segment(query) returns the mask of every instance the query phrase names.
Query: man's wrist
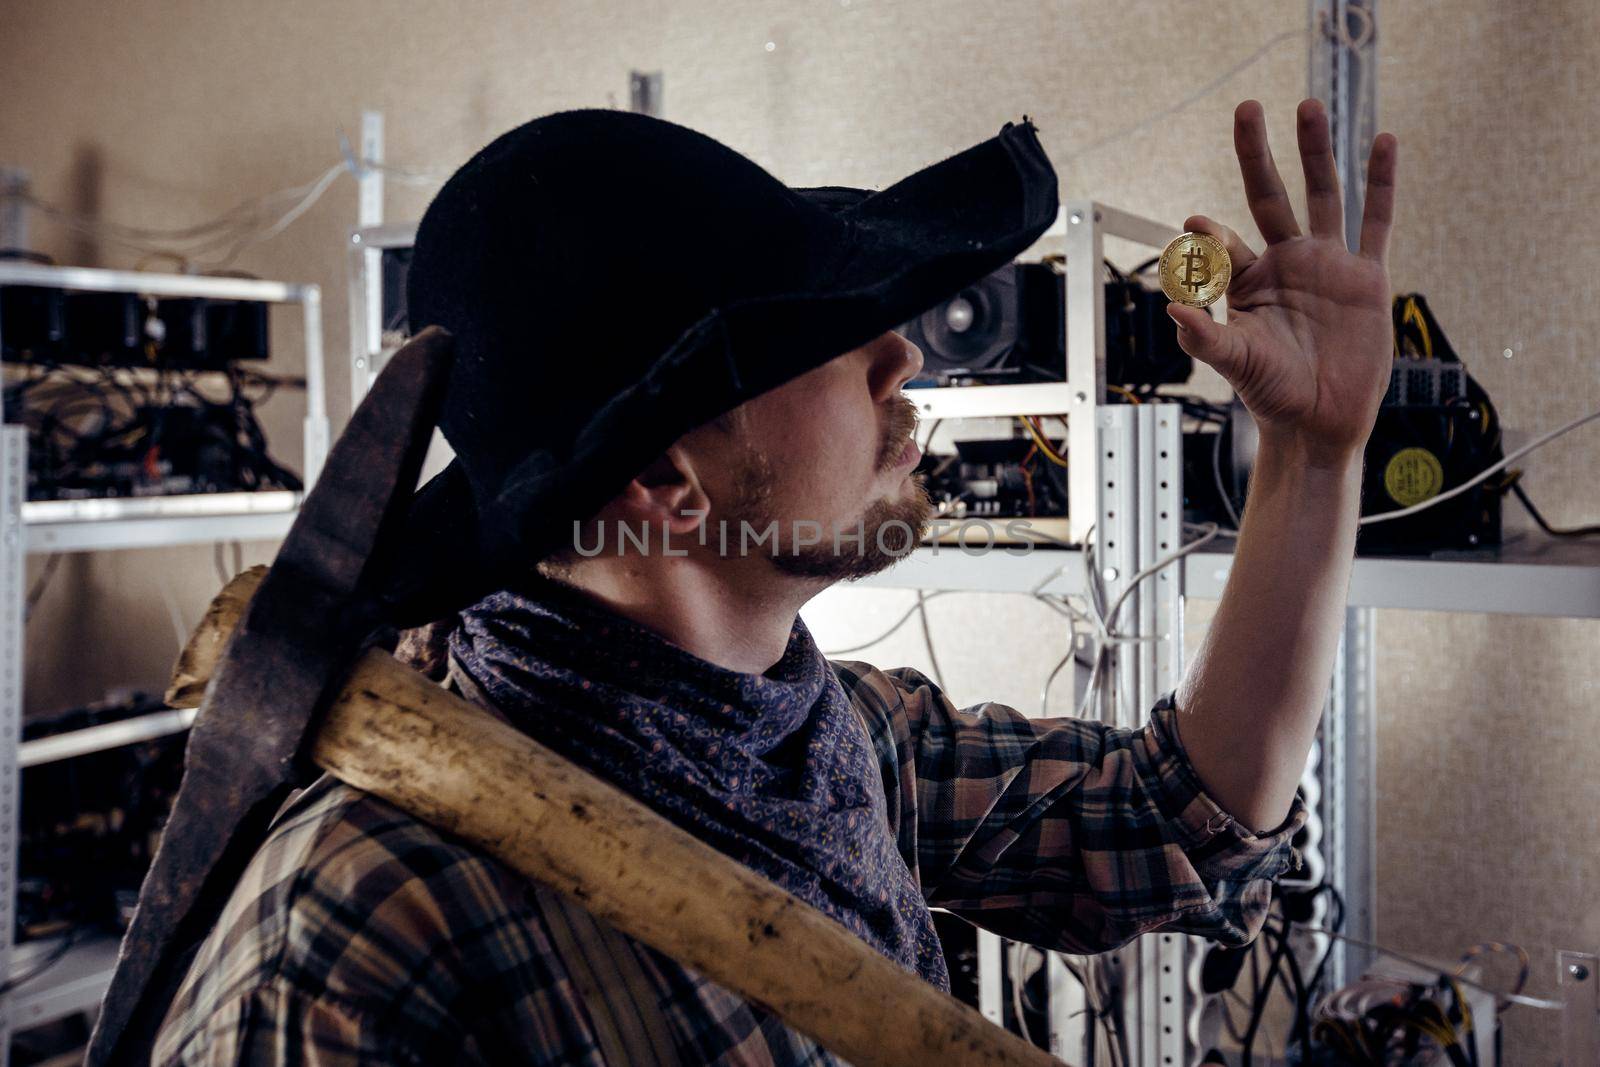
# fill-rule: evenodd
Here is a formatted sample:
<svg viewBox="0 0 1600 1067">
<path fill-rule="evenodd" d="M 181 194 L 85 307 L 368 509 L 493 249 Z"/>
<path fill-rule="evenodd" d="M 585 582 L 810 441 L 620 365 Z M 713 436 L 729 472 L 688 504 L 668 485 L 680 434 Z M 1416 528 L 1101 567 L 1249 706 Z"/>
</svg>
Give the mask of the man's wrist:
<svg viewBox="0 0 1600 1067">
<path fill-rule="evenodd" d="M 1273 462 L 1319 472 L 1338 477 L 1344 477 L 1360 470 L 1363 458 L 1365 438 L 1352 442 L 1330 442 L 1324 439 L 1317 439 L 1292 428 L 1268 427 L 1260 427 L 1258 465 L 1262 462 Z"/>
<path fill-rule="evenodd" d="M 1262 433 L 1256 458 L 1250 477 L 1250 493 L 1254 510 L 1278 511 L 1278 505 L 1288 508 L 1283 521 L 1294 521 L 1308 505 L 1316 510 L 1318 523 L 1341 524 L 1346 518 L 1353 523 L 1358 512 L 1363 460 L 1362 449 L 1309 439 L 1304 434 L 1281 430 Z"/>
</svg>

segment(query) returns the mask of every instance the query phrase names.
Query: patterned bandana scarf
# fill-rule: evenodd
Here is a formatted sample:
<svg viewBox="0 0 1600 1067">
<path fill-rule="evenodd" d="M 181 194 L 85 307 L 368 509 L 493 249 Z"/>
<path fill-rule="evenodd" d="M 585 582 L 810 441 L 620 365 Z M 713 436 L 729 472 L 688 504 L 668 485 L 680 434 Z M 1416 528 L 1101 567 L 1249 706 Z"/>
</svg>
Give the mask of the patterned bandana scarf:
<svg viewBox="0 0 1600 1067">
<path fill-rule="evenodd" d="M 516 728 L 636 797 L 679 826 L 837 920 L 884 954 L 944 990 L 950 988 L 945 963 L 925 902 L 889 831 L 878 763 L 858 714 L 802 621 L 796 618 L 783 658 L 764 674 L 741 673 L 712 665 L 566 587 L 536 577 L 517 589 L 495 593 L 463 612 L 449 645 L 456 662 Z"/>
</svg>

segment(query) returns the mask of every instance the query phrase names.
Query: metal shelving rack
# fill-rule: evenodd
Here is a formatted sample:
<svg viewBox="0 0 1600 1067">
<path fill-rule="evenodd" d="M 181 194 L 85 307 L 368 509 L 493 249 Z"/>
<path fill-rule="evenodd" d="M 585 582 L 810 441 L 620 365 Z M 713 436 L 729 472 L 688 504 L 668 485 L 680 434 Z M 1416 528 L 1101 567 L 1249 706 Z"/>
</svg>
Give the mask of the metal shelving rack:
<svg viewBox="0 0 1600 1067">
<path fill-rule="evenodd" d="M 1355 560 L 1348 602 L 1352 610 L 1388 608 L 1405 610 L 1484 613 L 1569 618 L 1600 618 L 1600 544 L 1547 540 L 1532 534 L 1508 541 L 1496 557 L 1452 559 L 1359 556 Z M 855 581 L 853 585 L 934 590 L 1029 593 L 1044 581 L 1041 591 L 1054 594 L 1081 594 L 1085 583 L 1077 549 L 1037 548 L 1024 555 L 999 552 L 970 556 L 954 546 L 926 546 L 915 550 L 888 572 Z M 1177 563 L 1187 597 L 1218 600 L 1234 560 L 1231 552 L 1206 547 Z"/>
<path fill-rule="evenodd" d="M 283 537 L 296 516 L 302 493 L 281 491 L 199 494 L 166 497 L 27 502 L 26 498 L 26 431 L 20 426 L 0 425 L 0 690 L 0 869 L 0 980 L 29 973 L 47 959 L 56 943 L 47 940 L 16 947 L 14 936 L 20 769 L 179 732 L 192 723 L 193 711 L 164 711 L 28 742 L 21 742 L 25 559 L 28 553 L 99 551 L 196 544 L 228 540 L 271 540 Z M 29 285 L 101 292 L 134 292 L 148 296 L 256 301 L 300 307 L 306 365 L 306 413 L 303 421 L 305 484 L 308 490 L 322 469 L 329 445 L 320 291 L 317 285 L 0 262 L 0 285 Z M 107 934 L 75 945 L 58 961 L 0 999 L 0 1067 L 7 1061 L 11 1033 L 97 1006 L 115 963 L 119 939 Z"/>
</svg>

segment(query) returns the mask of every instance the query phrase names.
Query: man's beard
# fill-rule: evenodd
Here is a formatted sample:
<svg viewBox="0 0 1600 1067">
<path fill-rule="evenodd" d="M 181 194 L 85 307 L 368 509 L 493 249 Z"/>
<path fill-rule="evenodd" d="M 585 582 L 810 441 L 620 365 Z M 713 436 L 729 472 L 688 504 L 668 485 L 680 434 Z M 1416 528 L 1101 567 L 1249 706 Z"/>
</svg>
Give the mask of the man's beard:
<svg viewBox="0 0 1600 1067">
<path fill-rule="evenodd" d="M 920 540 L 923 528 L 933 513 L 934 506 L 922 481 L 915 478 L 912 492 L 896 499 L 880 499 L 872 503 L 857 524 L 845 524 L 840 528 L 839 545 L 835 550 L 834 531 L 824 529 L 820 543 L 777 553 L 771 557 L 774 567 L 785 574 L 838 581 L 857 579 L 885 570 L 908 554 Z"/>
<path fill-rule="evenodd" d="M 755 530 L 763 530 L 776 521 L 780 543 L 766 554 L 779 572 L 792 576 L 839 581 L 857 579 L 883 571 L 904 557 L 920 542 L 923 529 L 935 510 L 921 477 L 912 475 L 912 491 L 892 498 L 881 498 L 870 504 L 856 523 L 841 523 L 837 529 L 821 529 L 818 543 L 794 548 L 795 519 L 786 522 L 772 513 L 771 505 L 775 475 L 764 454 L 748 451 L 736 479 L 736 492 L 728 517 L 731 526 L 747 521 Z M 893 465 L 915 424 L 915 410 L 908 401 L 890 431 L 879 465 Z M 908 423 L 903 432 L 897 430 Z"/>
</svg>

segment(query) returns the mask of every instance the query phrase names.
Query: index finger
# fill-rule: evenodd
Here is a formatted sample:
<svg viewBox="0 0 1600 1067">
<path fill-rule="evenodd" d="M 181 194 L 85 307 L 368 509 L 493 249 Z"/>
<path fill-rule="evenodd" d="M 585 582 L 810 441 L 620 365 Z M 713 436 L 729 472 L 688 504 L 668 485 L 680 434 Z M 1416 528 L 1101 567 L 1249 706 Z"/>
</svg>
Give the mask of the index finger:
<svg viewBox="0 0 1600 1067">
<path fill-rule="evenodd" d="M 1397 159 L 1397 140 L 1392 134 L 1384 133 L 1374 139 L 1368 163 L 1367 189 L 1360 238 L 1360 255 L 1386 263 L 1388 243 L 1393 221 Z"/>
</svg>

